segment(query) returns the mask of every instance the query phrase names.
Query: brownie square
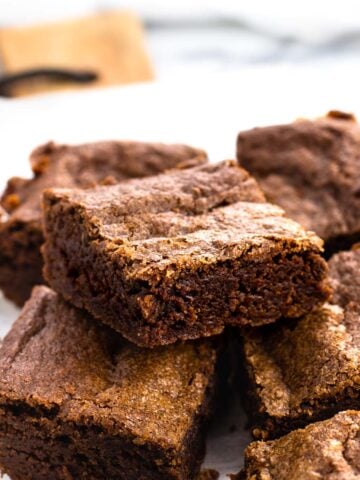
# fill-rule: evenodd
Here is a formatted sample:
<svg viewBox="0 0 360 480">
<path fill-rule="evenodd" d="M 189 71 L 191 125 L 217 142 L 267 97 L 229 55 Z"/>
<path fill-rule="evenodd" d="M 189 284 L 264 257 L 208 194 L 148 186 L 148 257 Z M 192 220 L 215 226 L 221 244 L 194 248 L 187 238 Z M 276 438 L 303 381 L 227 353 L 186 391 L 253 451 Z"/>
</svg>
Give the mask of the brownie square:
<svg viewBox="0 0 360 480">
<path fill-rule="evenodd" d="M 109 328 L 94 321 L 89 315 L 65 303 L 57 294 L 46 287 L 37 287 L 0 348 L 0 469 L 14 480 L 33 479 L 40 480 L 59 479 L 190 480 L 196 475 L 203 457 L 205 428 L 213 401 L 217 378 L 217 366 L 221 348 L 219 339 L 206 340 L 150 350 L 139 348 L 127 342 Z"/>
<path fill-rule="evenodd" d="M 179 339 L 193 339 L 220 333 L 226 324 L 255 326 L 273 322 L 283 316 L 298 317 L 323 303 L 329 294 L 325 278 L 327 267 L 320 255 L 321 240 L 284 216 L 282 209 L 263 202 L 263 196 L 254 179 L 234 162 L 229 161 L 161 175 L 154 177 L 85 191 L 64 189 L 47 190 L 44 197 L 44 220 L 46 239 L 43 250 L 45 261 L 45 277 L 51 286 L 76 306 L 84 308 L 136 344 L 149 347 L 172 343 Z"/>
<path fill-rule="evenodd" d="M 291 479 L 304 480 L 326 479 L 331 480 L 355 480 L 359 478 L 360 473 L 360 411 L 344 411 L 327 420 L 310 425 L 303 429 L 298 429 L 279 439 L 265 442 L 259 441 L 251 443 L 245 451 L 245 466 L 242 472 L 237 476 L 232 476 L 233 480 L 287 480 Z"/>
<path fill-rule="evenodd" d="M 330 112 L 326 117 L 315 120 L 300 120 L 290 124 L 258 128 L 239 133 L 237 141 L 237 155 L 240 164 L 256 177 L 268 200 L 281 206 L 289 216 L 297 221 L 307 229 L 314 231 L 325 240 L 325 249 L 328 256 L 333 252 L 348 248 L 360 238 L 360 127 L 353 116 L 339 112 Z"/>
<path fill-rule="evenodd" d="M 87 188 L 99 183 L 111 184 L 130 178 L 153 175 L 174 167 L 185 168 L 205 163 L 207 157 L 204 151 L 185 145 L 169 145 L 126 141 L 122 142 L 113 141 L 87 144 L 76 146 L 57 145 L 50 143 L 38 148 L 31 154 L 30 161 L 34 175 L 32 179 L 13 178 L 8 181 L 7 187 L 1 198 L 1 204 L 9 215 L 0 221 L 0 286 L 7 298 L 20 305 L 28 298 L 34 285 L 44 283 L 42 272 L 43 265 L 40 248 L 43 242 L 40 207 L 42 190 L 51 187 L 72 187 Z"/>
<path fill-rule="evenodd" d="M 330 261 L 330 280 L 334 291 L 331 304 L 326 304 L 318 310 L 293 323 L 280 322 L 271 328 L 243 332 L 243 352 L 246 384 L 243 389 L 246 408 L 250 416 L 254 436 L 258 438 L 272 438 L 309 423 L 327 418 L 341 410 L 349 409 L 360 409 L 360 297 L 356 295 L 360 288 L 360 251 L 336 254 Z"/>
</svg>

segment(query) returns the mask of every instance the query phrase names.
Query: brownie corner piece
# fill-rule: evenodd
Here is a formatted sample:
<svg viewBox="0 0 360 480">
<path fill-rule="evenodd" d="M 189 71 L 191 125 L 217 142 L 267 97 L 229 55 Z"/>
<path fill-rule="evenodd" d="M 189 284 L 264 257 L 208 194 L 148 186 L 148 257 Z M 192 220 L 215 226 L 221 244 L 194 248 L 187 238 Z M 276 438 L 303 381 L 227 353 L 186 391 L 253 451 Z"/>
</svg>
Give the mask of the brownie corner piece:
<svg viewBox="0 0 360 480">
<path fill-rule="evenodd" d="M 75 190 L 49 190 L 44 195 L 44 220 L 46 239 L 43 251 L 45 260 L 45 276 L 50 285 L 76 306 L 84 308 L 138 345 L 147 346 L 172 343 L 179 339 L 187 340 L 220 333 L 226 324 L 241 325 L 258 325 L 273 322 L 282 317 L 299 317 L 325 301 L 329 293 L 326 277 L 327 267 L 321 256 L 321 240 L 286 217 L 280 208 L 264 202 L 264 196 L 253 178 L 233 162 L 221 162 L 184 171 L 175 171 L 155 177 L 85 191 Z"/>
<path fill-rule="evenodd" d="M 360 155 L 360 126 L 351 114 L 333 111 L 324 117 L 313 120 L 300 119 L 292 123 L 251 129 L 239 133 L 237 140 L 237 156 L 239 163 L 257 179 L 268 200 L 280 205 L 290 217 L 296 220 L 306 228 L 315 231 L 325 242 L 325 252 L 328 257 L 336 251 L 345 250 L 360 239 L 360 201 L 359 197 Z"/>
<path fill-rule="evenodd" d="M 65 303 L 57 294 L 46 287 L 36 287 L 16 322 L 0 347 L 0 469 L 13 479 L 34 478 L 40 480 L 74 478 L 132 480 L 188 480 L 196 476 L 203 458 L 206 424 L 211 411 L 217 382 L 217 365 L 222 348 L 220 342 L 209 340 L 174 345 L 157 349 L 140 349 L 124 340 L 110 329 L 97 323 L 85 313 Z"/>
<path fill-rule="evenodd" d="M 333 291 L 330 302 L 295 322 L 280 322 L 273 326 L 269 326 L 262 330 L 243 331 L 242 347 L 244 374 L 244 401 L 251 420 L 253 434 L 257 438 L 273 438 L 315 421 L 327 418 L 341 410 L 352 409 L 360 409 L 360 296 L 360 250 L 335 254 L 329 262 L 329 278 Z"/>
<path fill-rule="evenodd" d="M 276 440 L 270 441 L 260 441 L 252 442 L 245 451 L 245 466 L 237 478 L 243 480 L 265 480 L 311 479 L 315 478 L 339 480 L 354 480 L 359 477 L 360 467 L 360 411 L 342 411 L 330 419 L 312 424 L 303 429 L 296 430 Z"/>
<path fill-rule="evenodd" d="M 184 169 L 207 163 L 207 154 L 202 150 L 186 145 L 153 143 L 130 141 L 105 141 L 79 145 L 60 145 L 50 142 L 35 149 L 29 157 L 34 177 L 30 179 L 14 177 L 9 180 L 1 198 L 1 205 L 8 215 L 1 219 L 0 228 L 0 286 L 6 297 L 20 306 L 29 298 L 33 286 L 44 283 L 42 272 L 43 263 L 40 248 L 43 242 L 40 207 L 42 191 L 46 188 L 55 187 L 70 187 L 87 188 L 99 183 L 112 184 L 131 178 L 154 175 L 172 168 Z"/>
</svg>

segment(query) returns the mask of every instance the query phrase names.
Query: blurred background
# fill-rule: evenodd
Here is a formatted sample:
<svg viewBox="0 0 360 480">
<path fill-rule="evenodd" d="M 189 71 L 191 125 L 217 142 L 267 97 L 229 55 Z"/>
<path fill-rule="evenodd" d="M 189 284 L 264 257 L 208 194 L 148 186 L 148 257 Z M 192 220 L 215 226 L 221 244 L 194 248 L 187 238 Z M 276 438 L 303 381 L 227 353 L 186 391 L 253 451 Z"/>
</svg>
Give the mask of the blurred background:
<svg viewBox="0 0 360 480">
<path fill-rule="evenodd" d="M 0 28 L 23 27 L 40 23 L 65 21 L 78 17 L 111 11 L 132 10 L 140 19 L 145 31 L 145 48 L 148 53 L 155 78 L 161 79 L 176 79 L 204 74 L 238 71 L 246 67 L 258 65 L 320 65 L 358 63 L 360 54 L 360 6 L 356 0 L 328 1 L 313 1 L 305 0 L 301 2 L 252 0 L 248 2 L 223 0 L 219 1 L 162 0 L 64 0 L 60 2 L 50 2 L 46 0 L 0 0 Z M 51 31 L 43 39 L 44 43 L 50 42 Z M 9 60 L 2 58 L 2 65 L 6 67 Z M 7 47 L 0 44 L 0 51 Z M 119 29 L 127 29 L 121 23 Z M 105 32 L 102 40 L 106 42 Z"/>
<path fill-rule="evenodd" d="M 13 174 L 24 175 L 29 174 L 28 155 L 35 146 L 49 140 L 74 143 L 109 138 L 129 138 L 152 141 L 187 142 L 206 148 L 212 159 L 233 158 L 235 137 L 239 130 L 272 123 L 291 121 L 300 116 L 319 116 L 331 109 L 360 112 L 359 84 L 360 80 L 360 6 L 357 0 L 291 2 L 283 0 L 262 1 L 198 0 L 65 0 L 54 2 L 47 0 L 0 0 L 0 156 L 8 160 L 1 165 L 0 181 Z"/>
</svg>

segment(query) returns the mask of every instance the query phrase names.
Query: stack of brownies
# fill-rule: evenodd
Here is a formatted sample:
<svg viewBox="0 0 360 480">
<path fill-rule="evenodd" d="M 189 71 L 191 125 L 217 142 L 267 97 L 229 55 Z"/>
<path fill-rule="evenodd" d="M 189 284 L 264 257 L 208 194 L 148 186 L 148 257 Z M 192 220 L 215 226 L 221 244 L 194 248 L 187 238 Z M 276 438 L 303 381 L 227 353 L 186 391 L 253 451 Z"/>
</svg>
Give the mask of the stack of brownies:
<svg viewBox="0 0 360 480">
<path fill-rule="evenodd" d="M 245 452 L 245 467 L 236 478 L 256 480 L 311 479 L 354 479 L 360 477 L 360 359 L 360 249 L 330 255 L 360 240 L 360 127 L 352 117 L 334 111 L 323 119 L 243 132 L 238 136 L 238 160 L 209 164 L 205 152 L 188 146 L 118 142 L 108 142 L 71 147 L 49 144 L 36 150 L 31 157 L 34 179 L 11 179 L 2 198 L 3 215 L 0 227 L 0 285 L 6 296 L 20 305 L 30 296 L 0 349 L 0 468 L 14 480 L 73 479 L 192 480 L 197 477 L 204 454 L 206 427 L 225 384 L 223 362 L 231 357 L 255 439 Z M 236 353 L 227 356 L 230 342 Z"/>
</svg>

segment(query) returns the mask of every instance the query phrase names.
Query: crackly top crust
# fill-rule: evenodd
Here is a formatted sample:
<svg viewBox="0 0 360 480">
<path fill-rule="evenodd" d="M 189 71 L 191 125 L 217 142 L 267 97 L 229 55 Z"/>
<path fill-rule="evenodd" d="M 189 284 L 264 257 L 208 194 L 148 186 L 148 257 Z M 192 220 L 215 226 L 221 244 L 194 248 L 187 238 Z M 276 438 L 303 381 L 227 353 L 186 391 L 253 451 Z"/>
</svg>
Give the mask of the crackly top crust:
<svg viewBox="0 0 360 480">
<path fill-rule="evenodd" d="M 360 411 L 346 411 L 338 414 L 328 420 L 312 424 L 303 429 L 296 430 L 277 440 L 265 442 L 260 441 L 251 443 L 247 448 L 245 455 L 245 469 L 239 478 L 243 480 L 287 480 L 291 479 L 306 480 L 326 479 L 331 480 L 354 480 L 359 478 L 360 474 Z"/>
<path fill-rule="evenodd" d="M 330 262 L 330 280 L 334 291 L 332 299 L 333 305 L 328 304 L 303 318 L 295 324 L 282 323 L 262 331 L 248 331 L 244 336 L 244 352 L 248 367 L 252 374 L 261 404 L 262 412 L 276 418 L 299 415 L 308 413 L 325 403 L 328 398 L 337 398 L 343 391 L 350 395 L 359 395 L 360 387 L 360 297 L 356 295 L 360 288 L 360 250 L 335 255 Z"/>
<path fill-rule="evenodd" d="M 360 309 L 360 250 L 355 248 L 353 250 L 345 252 L 341 252 L 331 257 L 329 264 L 330 279 L 333 290 L 333 295 L 332 302 L 341 306 L 354 309 Z"/>
<path fill-rule="evenodd" d="M 196 414 L 206 409 L 208 389 L 212 389 L 217 353 L 216 342 L 208 341 L 186 343 L 153 350 L 141 349 L 123 340 L 114 332 L 93 322 L 89 316 L 65 303 L 56 293 L 46 287 L 35 287 L 32 296 L 0 348 L 0 401 L 2 405 L 13 402 L 21 402 L 32 407 L 57 412 L 57 419 L 100 426 L 108 431 L 128 436 L 138 442 L 148 442 L 171 449 L 180 449 L 195 420 Z"/>
<path fill-rule="evenodd" d="M 147 179 L 136 180 L 110 187 L 99 187 L 86 191 L 62 189 L 45 191 L 46 210 L 60 204 L 66 209 L 76 209 L 89 240 L 101 241 L 102 248 L 107 248 L 113 258 L 120 262 L 125 275 L 146 280 L 166 270 L 166 275 L 176 275 L 179 265 L 190 268 L 247 254 L 255 257 L 275 249 L 289 248 L 293 251 L 321 251 L 321 240 L 284 216 L 284 212 L 276 206 L 264 203 L 252 203 L 263 201 L 263 196 L 253 178 L 233 162 L 229 161 L 211 165 L 202 166 L 188 171 L 174 172 Z"/>
<path fill-rule="evenodd" d="M 257 128 L 239 134 L 237 144 L 237 153 L 240 164 L 256 177 L 269 200 L 281 206 L 291 218 L 295 219 L 306 228 L 314 231 L 325 240 L 343 235 L 351 235 L 360 232 L 360 127 L 353 116 L 331 111 L 326 117 L 315 120 L 299 120 L 291 124 Z"/>
<path fill-rule="evenodd" d="M 58 145 L 51 142 L 35 149 L 31 155 L 30 161 L 34 175 L 33 179 L 26 179 L 15 177 L 9 180 L 7 187 L 1 198 L 1 204 L 8 213 L 12 213 L 11 220 L 33 221 L 40 222 L 40 208 L 42 191 L 46 188 L 55 187 L 69 187 L 88 188 L 100 183 L 113 184 L 129 178 L 149 176 L 173 168 L 186 168 L 206 163 L 208 157 L 204 151 L 190 146 L 179 144 L 168 145 L 159 143 L 150 143 L 130 141 L 106 141 L 73 146 L 65 145 Z"/>
<path fill-rule="evenodd" d="M 249 368 L 254 372 L 255 381 L 258 388 L 263 411 L 274 417 L 296 416 L 301 413 L 311 412 L 320 403 L 349 389 L 360 390 L 360 347 L 358 342 L 359 316 L 350 311 L 345 311 L 336 305 L 325 305 L 319 311 L 309 314 L 294 325 L 282 324 L 262 332 L 247 332 L 244 341 L 244 351 Z"/>
</svg>

